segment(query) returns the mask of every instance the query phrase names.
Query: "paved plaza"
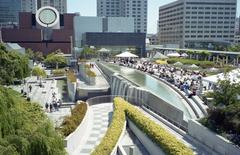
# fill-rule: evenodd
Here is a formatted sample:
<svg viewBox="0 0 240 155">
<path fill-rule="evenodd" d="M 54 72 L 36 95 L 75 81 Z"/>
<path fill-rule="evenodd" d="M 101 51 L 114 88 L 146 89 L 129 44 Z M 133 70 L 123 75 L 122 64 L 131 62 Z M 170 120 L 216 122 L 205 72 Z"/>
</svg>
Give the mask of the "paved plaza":
<svg viewBox="0 0 240 155">
<path fill-rule="evenodd" d="M 40 84 L 40 80 L 36 79 L 38 78 L 34 76 L 24 79 L 26 80 L 26 84 L 25 85 L 23 84 L 19 86 L 12 86 L 13 89 L 19 92 L 21 92 L 21 89 L 23 89 L 23 91 L 27 93 L 27 95 L 31 100 L 31 101 L 39 103 L 42 106 L 46 113 L 49 118 L 53 121 L 56 126 L 58 126 L 60 125 L 62 121 L 64 116 L 69 115 L 71 114 L 71 110 L 70 107 L 63 108 L 59 108 L 57 112 L 57 110 L 52 110 L 54 111 L 50 113 L 48 109 L 47 111 L 45 108 L 45 104 L 47 103 L 49 104 L 53 102 L 52 94 L 55 93 L 57 94 L 55 95 L 57 100 L 62 98 L 60 92 L 57 87 L 57 81 L 55 80 L 42 80 L 42 85 L 43 83 L 44 87 L 40 87 L 39 84 Z M 29 88 L 30 84 L 32 88 L 31 93 L 29 89 Z M 68 104 L 74 104 L 72 103 L 62 103 L 63 105 Z"/>
</svg>

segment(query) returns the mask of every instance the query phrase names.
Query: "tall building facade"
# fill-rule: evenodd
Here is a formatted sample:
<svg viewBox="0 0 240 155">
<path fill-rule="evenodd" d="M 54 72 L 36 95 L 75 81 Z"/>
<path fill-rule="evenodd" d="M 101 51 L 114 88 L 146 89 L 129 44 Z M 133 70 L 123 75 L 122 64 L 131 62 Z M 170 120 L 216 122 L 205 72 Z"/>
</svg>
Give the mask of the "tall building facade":
<svg viewBox="0 0 240 155">
<path fill-rule="evenodd" d="M 13 27 L 19 23 L 19 12 L 30 12 L 34 14 L 35 14 L 38 9 L 44 6 L 51 6 L 55 8 L 62 14 L 67 13 L 67 0 L 0 0 L 0 28 L 7 27 Z"/>
<path fill-rule="evenodd" d="M 21 0 L 21 11 L 24 12 L 29 12 L 36 13 L 37 7 L 37 0 Z"/>
<path fill-rule="evenodd" d="M 7 27 L 11 25 L 17 25 L 18 21 L 18 12 L 22 11 L 21 10 L 21 3 L 19 3 L 19 0 L 0 0 L 0 28 L 3 27 Z"/>
<path fill-rule="evenodd" d="M 238 18 L 236 18 L 235 29 L 236 34 L 240 34 L 240 17 Z"/>
<path fill-rule="evenodd" d="M 135 28 L 135 32 L 139 32 L 146 33 L 147 31 L 147 0 L 97 0 L 97 16 L 100 17 L 133 17 L 135 21 L 134 20 Z"/>
<path fill-rule="evenodd" d="M 178 45 L 182 48 L 205 48 L 212 49 L 216 46 L 223 44 L 229 44 L 234 42 L 234 32 L 236 15 L 237 1 L 235 0 L 179 0 L 174 2 L 160 7 L 159 9 L 158 32 L 159 40 L 160 44 L 165 45 Z"/>
<path fill-rule="evenodd" d="M 38 9 L 44 6 L 51 6 L 55 8 L 59 11 L 60 14 L 67 13 L 67 0 L 37 0 L 37 7 Z"/>
</svg>

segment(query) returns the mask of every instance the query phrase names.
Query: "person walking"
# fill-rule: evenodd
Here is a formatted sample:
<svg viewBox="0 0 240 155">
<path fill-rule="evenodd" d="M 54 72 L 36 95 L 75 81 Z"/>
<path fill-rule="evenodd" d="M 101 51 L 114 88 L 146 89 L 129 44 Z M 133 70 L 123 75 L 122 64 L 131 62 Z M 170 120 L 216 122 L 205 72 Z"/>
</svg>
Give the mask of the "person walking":
<svg viewBox="0 0 240 155">
<path fill-rule="evenodd" d="M 50 107 L 50 114 L 53 110 L 53 106 L 51 102 Z"/>
<path fill-rule="evenodd" d="M 47 103 L 46 101 L 45 108 L 48 113 L 48 109 L 49 105 L 48 102 Z"/>
<path fill-rule="evenodd" d="M 32 88 L 32 87 L 33 86 L 29 85 L 29 90 L 31 94 Z"/>
</svg>

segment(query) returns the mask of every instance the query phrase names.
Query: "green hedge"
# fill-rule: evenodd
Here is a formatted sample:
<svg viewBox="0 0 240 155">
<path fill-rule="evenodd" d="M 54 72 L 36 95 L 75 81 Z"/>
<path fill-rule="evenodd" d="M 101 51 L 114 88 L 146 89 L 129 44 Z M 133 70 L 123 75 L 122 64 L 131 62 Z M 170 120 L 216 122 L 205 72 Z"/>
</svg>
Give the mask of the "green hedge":
<svg viewBox="0 0 240 155">
<path fill-rule="evenodd" d="M 64 136 L 68 136 L 70 134 L 75 131 L 75 130 L 81 123 L 86 113 L 87 109 L 87 104 L 84 102 L 81 103 L 75 106 L 73 110 L 70 112 L 72 113 L 71 116 L 66 116 L 64 119 L 62 124 L 59 129 L 62 133 Z"/>
<path fill-rule="evenodd" d="M 52 71 L 53 76 L 64 76 L 66 72 L 65 69 L 56 69 Z"/>
<path fill-rule="evenodd" d="M 141 130 L 154 142 L 167 154 L 172 155 L 193 155 L 193 151 L 181 142 L 170 133 L 160 126 L 153 121 L 146 117 L 143 113 L 138 110 L 133 106 L 129 104 L 125 111 L 128 118 Z M 117 99 L 120 100 L 122 99 Z"/>
<path fill-rule="evenodd" d="M 161 148 L 166 154 L 173 155 L 193 155 L 193 151 L 186 146 L 163 128 L 148 118 L 141 112 L 136 108 L 127 102 L 123 99 L 117 96 L 114 100 L 114 104 L 115 108 L 113 117 L 112 122 L 105 136 L 97 147 L 92 154 L 93 155 L 108 155 L 111 153 L 119 138 L 123 128 L 125 120 L 126 120 L 126 115 L 132 121 L 133 121 L 136 126 L 141 130 Z"/>
<path fill-rule="evenodd" d="M 212 67 L 214 66 L 214 62 L 208 61 L 201 61 L 193 59 L 177 58 L 171 58 L 166 61 L 170 64 L 173 64 L 177 62 L 180 62 L 186 65 L 190 65 L 195 64 L 203 68 L 207 68 Z"/>
<path fill-rule="evenodd" d="M 85 73 L 86 73 L 88 77 L 96 77 L 96 73 L 89 68 L 91 68 L 90 64 L 85 64 Z"/>
<path fill-rule="evenodd" d="M 89 69 L 87 69 L 86 74 L 90 77 L 96 77 L 96 73 L 92 71 Z"/>
<path fill-rule="evenodd" d="M 116 144 L 122 132 L 126 118 L 125 119 L 125 114 L 124 112 L 125 106 L 119 102 L 117 98 L 115 98 L 114 101 L 114 107 L 115 107 L 112 119 L 110 126 L 107 131 L 104 137 L 101 142 L 91 154 L 94 155 L 110 155 Z"/>
<path fill-rule="evenodd" d="M 77 80 L 76 75 L 75 75 L 73 70 L 69 70 L 67 74 L 67 78 L 72 82 L 76 82 Z"/>
</svg>

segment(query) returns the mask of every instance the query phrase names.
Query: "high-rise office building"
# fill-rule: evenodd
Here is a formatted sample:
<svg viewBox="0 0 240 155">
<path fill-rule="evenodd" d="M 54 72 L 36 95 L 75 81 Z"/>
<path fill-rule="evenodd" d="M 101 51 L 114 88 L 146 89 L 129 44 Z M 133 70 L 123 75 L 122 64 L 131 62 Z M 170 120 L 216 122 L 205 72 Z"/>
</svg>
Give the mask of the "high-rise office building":
<svg viewBox="0 0 240 155">
<path fill-rule="evenodd" d="M 51 6 L 57 9 L 61 14 L 66 13 L 67 13 L 67 0 L 0 0 L 0 28 L 7 27 L 13 27 L 14 25 L 18 25 L 19 21 L 18 22 L 19 12 L 32 12 L 34 15 L 36 12 L 36 10 L 44 6 Z"/>
<path fill-rule="evenodd" d="M 100 17 L 133 17 L 135 21 L 135 31 L 137 32 L 141 32 L 146 33 L 147 31 L 147 0 L 97 0 L 97 16 Z"/>
<path fill-rule="evenodd" d="M 19 3 L 19 0 L 0 0 L 0 28 L 2 27 L 6 27 L 10 26 L 15 25 L 18 23 L 18 12 L 22 11 L 21 10 L 21 3 Z"/>
<path fill-rule="evenodd" d="M 236 18 L 235 28 L 235 32 L 238 34 L 240 34 L 240 17 L 238 18 Z"/>
<path fill-rule="evenodd" d="M 24 12 L 29 12 L 36 13 L 37 7 L 37 0 L 21 0 L 21 11 Z"/>
<path fill-rule="evenodd" d="M 159 39 L 160 44 L 165 45 L 180 45 L 181 48 L 206 48 L 211 49 L 219 45 L 225 44 L 229 44 L 234 42 L 234 31 L 236 15 L 236 10 L 237 4 L 236 0 L 179 0 L 160 7 L 159 10 L 158 31 Z"/>
<path fill-rule="evenodd" d="M 44 6 L 51 6 L 55 8 L 60 12 L 58 13 L 64 14 L 62 13 L 67 13 L 67 0 L 37 0 L 37 7 L 38 9 Z"/>
</svg>

